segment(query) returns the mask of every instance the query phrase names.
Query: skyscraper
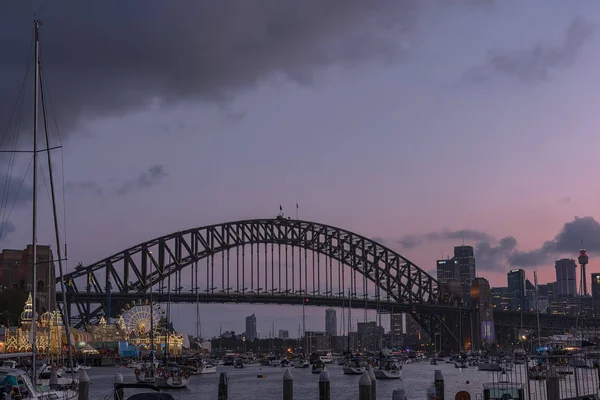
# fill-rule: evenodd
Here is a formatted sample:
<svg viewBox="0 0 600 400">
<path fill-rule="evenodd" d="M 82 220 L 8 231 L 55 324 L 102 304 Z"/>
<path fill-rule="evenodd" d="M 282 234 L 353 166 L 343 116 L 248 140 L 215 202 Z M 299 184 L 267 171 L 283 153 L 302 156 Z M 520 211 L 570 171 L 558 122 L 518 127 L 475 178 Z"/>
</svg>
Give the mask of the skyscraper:
<svg viewBox="0 0 600 400">
<path fill-rule="evenodd" d="M 576 285 L 576 262 L 572 259 L 560 259 L 555 262 L 556 276 L 556 283 L 554 297 L 571 297 L 575 296 L 577 292 Z"/>
<path fill-rule="evenodd" d="M 336 310 L 331 308 L 329 308 L 325 310 L 325 326 L 326 334 L 329 336 L 337 336 L 337 321 Z"/>
<path fill-rule="evenodd" d="M 454 246 L 454 260 L 458 261 L 459 278 L 461 285 L 464 298 L 466 302 L 468 302 L 472 282 L 476 276 L 476 268 L 473 246 L 463 246 Z"/>
<path fill-rule="evenodd" d="M 257 338 L 257 326 L 255 313 L 251 315 L 246 317 L 246 336 L 247 340 L 252 341 Z"/>
<path fill-rule="evenodd" d="M 594 317 L 599 318 L 600 316 L 600 273 L 591 273 L 591 290 L 593 301 Z"/>
<path fill-rule="evenodd" d="M 508 288 L 508 293 L 510 300 L 510 308 L 517 310 L 525 310 L 525 297 L 526 293 L 525 280 L 525 271 L 522 269 L 514 269 L 507 272 Z"/>
<path fill-rule="evenodd" d="M 447 283 L 452 280 L 458 281 L 460 276 L 459 269 L 458 261 L 455 259 L 449 259 L 445 260 L 437 260 L 436 264 L 437 274 L 437 278 L 438 282 L 443 283 Z"/>
</svg>

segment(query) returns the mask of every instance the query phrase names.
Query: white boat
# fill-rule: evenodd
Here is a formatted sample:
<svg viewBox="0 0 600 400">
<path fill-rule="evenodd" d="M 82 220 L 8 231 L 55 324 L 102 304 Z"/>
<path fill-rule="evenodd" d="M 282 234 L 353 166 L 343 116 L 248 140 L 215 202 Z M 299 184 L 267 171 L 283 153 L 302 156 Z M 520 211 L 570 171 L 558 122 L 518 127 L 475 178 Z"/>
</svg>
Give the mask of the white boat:
<svg viewBox="0 0 600 400">
<path fill-rule="evenodd" d="M 333 363 L 333 357 L 331 352 L 327 352 L 326 354 L 320 354 L 319 357 L 320 361 L 326 364 L 331 363 Z"/>
<path fill-rule="evenodd" d="M 135 369 L 134 372 L 137 383 L 145 383 L 150 384 L 155 383 L 156 379 L 157 371 L 153 363 L 142 363 L 140 367 Z"/>
<path fill-rule="evenodd" d="M 64 371 L 62 368 L 57 368 L 55 365 L 54 367 L 47 364 L 43 364 L 42 366 L 37 368 L 36 372 L 37 376 L 36 383 L 39 386 L 49 386 L 51 376 L 52 368 L 55 368 L 57 373 L 57 384 L 61 387 L 68 387 L 78 384 L 78 380 L 73 378 L 72 376 L 63 377 Z"/>
<path fill-rule="evenodd" d="M 305 359 L 298 359 L 294 361 L 294 368 L 308 368 L 311 366 L 309 361 Z"/>
<path fill-rule="evenodd" d="M 50 399 L 57 400 L 73 400 L 78 398 L 78 391 L 70 389 L 64 390 L 52 390 L 46 386 L 34 386 L 26 373 L 20 369 L 8 368 L 4 369 L 0 367 L 0 382 L 2 387 L 9 386 L 9 390 L 13 393 L 12 398 L 18 398 L 21 400 L 46 400 Z"/>
<path fill-rule="evenodd" d="M 132 360 L 133 361 L 129 361 L 127 365 L 127 368 L 132 369 L 136 369 L 140 368 L 140 363 L 136 361 Z"/>
<path fill-rule="evenodd" d="M 397 362 L 389 360 L 382 360 L 379 364 L 373 371 L 376 379 L 399 379 L 402 377 L 403 371 L 402 365 Z"/>
<path fill-rule="evenodd" d="M 217 366 L 207 361 L 201 361 L 200 365 L 199 366 L 199 374 L 213 374 L 217 372 Z"/>
<path fill-rule="evenodd" d="M 81 369 L 81 367 L 78 362 L 77 363 L 75 360 L 73 368 L 69 363 L 65 368 L 65 372 L 68 373 L 76 373 L 80 371 Z"/>
<path fill-rule="evenodd" d="M 362 364 L 359 360 L 349 360 L 344 364 L 343 369 L 343 373 L 349 375 L 359 375 L 363 373 L 366 369 L 366 366 Z"/>
<path fill-rule="evenodd" d="M 7 369 L 17 369 L 17 362 L 13 360 L 7 360 L 0 364 L 0 368 Z"/>
<path fill-rule="evenodd" d="M 165 367 L 162 367 L 157 370 L 155 381 L 155 385 L 160 388 L 175 389 L 186 388 L 189 382 L 190 378 L 190 373 L 187 371 L 174 364 L 172 364 Z"/>
</svg>

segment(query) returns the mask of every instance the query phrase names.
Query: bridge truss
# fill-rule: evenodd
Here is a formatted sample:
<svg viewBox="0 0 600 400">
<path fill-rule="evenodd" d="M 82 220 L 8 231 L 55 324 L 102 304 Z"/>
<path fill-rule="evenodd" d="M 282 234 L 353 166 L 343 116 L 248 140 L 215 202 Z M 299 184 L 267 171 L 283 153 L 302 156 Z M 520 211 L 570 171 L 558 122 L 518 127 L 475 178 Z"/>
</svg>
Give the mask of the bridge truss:
<svg viewBox="0 0 600 400">
<path fill-rule="evenodd" d="M 151 290 L 158 294 L 165 292 L 165 283 L 174 297 L 187 293 L 198 298 L 228 296 L 285 298 L 294 296 L 337 299 L 346 299 L 355 306 L 362 301 L 368 309 L 370 300 L 389 304 L 414 304 L 433 308 L 437 305 L 449 304 L 454 300 L 439 287 L 436 280 L 405 257 L 370 239 L 349 231 L 318 223 L 279 217 L 272 219 L 245 220 L 201 227 L 174 233 L 139 244 L 86 267 L 78 266 L 75 271 L 66 275 L 68 303 L 74 305 L 82 318 L 76 322 L 76 327 L 85 327 L 85 323 L 103 315 L 115 315 L 113 304 L 122 304 L 121 299 L 144 297 Z M 446 331 L 456 341 L 456 323 L 446 319 L 449 315 L 438 312 L 421 312 L 412 314 L 428 333 Z M 182 280 L 184 273 L 190 277 Z M 455 309 L 448 307 L 449 314 Z"/>
</svg>

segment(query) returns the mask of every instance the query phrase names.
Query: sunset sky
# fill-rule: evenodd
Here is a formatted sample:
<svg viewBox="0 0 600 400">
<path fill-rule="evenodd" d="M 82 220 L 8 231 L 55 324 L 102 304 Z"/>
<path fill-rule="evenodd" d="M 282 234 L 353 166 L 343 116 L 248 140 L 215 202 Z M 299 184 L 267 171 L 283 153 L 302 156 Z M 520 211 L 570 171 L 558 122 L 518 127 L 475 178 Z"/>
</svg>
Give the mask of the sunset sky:
<svg viewBox="0 0 600 400">
<path fill-rule="evenodd" d="M 300 218 L 334 225 L 377 239 L 429 272 L 435 271 L 435 260 L 452 253 L 452 246 L 464 243 L 476 246 L 477 272 L 496 286 L 506 285 L 506 270 L 522 266 L 531 280 L 536 267 L 542 283 L 554 280 L 554 260 L 565 256 L 575 258 L 583 242 L 590 257 L 589 273 L 599 271 L 600 225 L 596 220 L 600 194 L 600 176 L 595 164 L 599 141 L 600 59 L 599 48 L 600 3 L 581 1 L 372 1 L 171 1 L 153 1 L 43 1 L 0 3 L 0 129 L 7 134 L 0 147 L 7 151 L 16 132 L 20 149 L 31 147 L 31 89 L 27 89 L 16 118 L 11 117 L 32 51 L 33 13 L 43 20 L 41 35 L 44 77 L 52 109 L 52 144 L 64 147 L 54 153 L 60 187 L 61 221 L 65 202 L 69 271 L 80 261 L 87 265 L 130 246 L 178 230 L 233 220 L 276 216 L 280 203 L 292 217 L 298 201 Z M 31 169 L 26 176 L 31 155 L 17 154 L 13 164 L 4 153 L 3 195 L 0 237 L 2 248 L 24 248 L 31 240 Z M 261 332 L 273 322 L 296 335 L 299 312 L 285 308 L 202 306 L 204 336 L 217 334 L 220 328 L 243 331 L 243 316 L 256 311 Z M 46 179 L 40 183 L 40 245 L 54 242 Z M 324 329 L 324 309 L 310 310 L 309 329 Z M 189 306 L 181 306 L 181 325 L 191 331 L 190 321 L 182 318 Z"/>
</svg>

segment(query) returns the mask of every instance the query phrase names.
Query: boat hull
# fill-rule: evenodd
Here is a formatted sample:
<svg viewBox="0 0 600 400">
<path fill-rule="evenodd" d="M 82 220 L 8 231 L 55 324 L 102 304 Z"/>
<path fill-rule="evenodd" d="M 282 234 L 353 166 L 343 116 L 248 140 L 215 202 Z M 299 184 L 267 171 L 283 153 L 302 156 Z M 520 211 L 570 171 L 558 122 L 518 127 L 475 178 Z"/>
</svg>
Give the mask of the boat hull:
<svg viewBox="0 0 600 400">
<path fill-rule="evenodd" d="M 376 369 L 373 371 L 376 378 L 377 379 L 401 379 L 403 370 L 386 370 Z"/>
</svg>

